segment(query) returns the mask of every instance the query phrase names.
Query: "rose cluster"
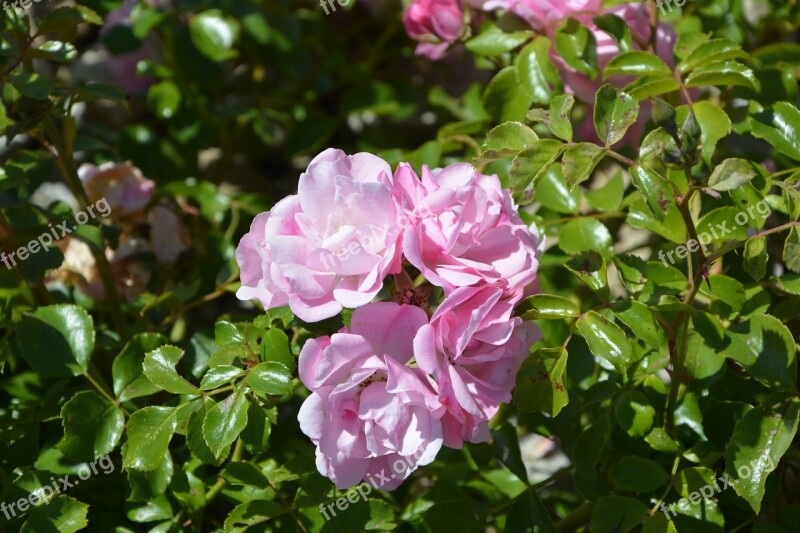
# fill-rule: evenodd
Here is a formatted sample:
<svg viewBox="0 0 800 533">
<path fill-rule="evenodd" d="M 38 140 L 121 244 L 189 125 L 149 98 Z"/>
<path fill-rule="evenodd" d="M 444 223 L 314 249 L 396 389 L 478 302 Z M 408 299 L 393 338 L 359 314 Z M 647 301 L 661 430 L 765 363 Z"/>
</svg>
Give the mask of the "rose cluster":
<svg viewBox="0 0 800 533">
<path fill-rule="evenodd" d="M 465 441 L 481 442 L 489 439 L 488 422 L 503 402 L 510 402 L 517 371 L 540 335 L 537 327 L 514 316 L 514 309 L 523 297 L 536 289 L 538 260 L 543 244 L 535 228 L 524 224 L 497 176 L 483 176 L 467 163 L 436 170 L 423 168 L 421 177 L 407 164 L 401 164 L 394 173 L 386 162 L 370 154 L 347 155 L 331 148 L 315 158 L 300 178 L 298 193 L 279 201 L 271 211 L 258 215 L 236 250 L 242 285 L 237 295 L 244 300 L 257 299 L 267 308 L 288 305 L 300 319 L 311 322 L 327 319 L 347 308 L 354 309 L 349 326 L 335 334 L 306 341 L 299 357 L 299 376 L 311 393 L 298 414 L 301 428 L 317 446 L 317 468 L 341 489 L 388 471 L 395 475 L 381 487 L 391 491 L 418 466 L 430 463 L 443 445 L 459 449 Z M 394 275 L 394 295 L 388 295 L 383 281 Z M 433 300 L 440 302 L 434 310 L 428 307 Z"/>
<path fill-rule="evenodd" d="M 611 14 L 620 17 L 630 29 L 632 38 L 632 48 L 638 50 L 648 49 L 652 33 L 647 3 L 624 3 L 604 8 L 600 0 L 413 0 L 404 15 L 404 24 L 409 35 L 420 42 L 416 52 L 432 59 L 441 59 L 448 47 L 466 34 L 464 7 L 470 6 L 485 11 L 503 10 L 514 14 L 525 21 L 536 31 L 552 39 L 560 24 L 568 18 L 576 19 L 591 31 L 597 44 L 597 58 L 600 69 L 604 69 L 610 60 L 622 52 L 613 37 L 599 28 L 593 19 L 598 15 Z M 590 105 L 594 103 L 595 93 L 603 83 L 610 82 L 619 88 L 624 87 L 633 78 L 618 76 L 605 80 L 600 76 L 593 78 L 570 67 L 557 53 L 553 45 L 550 51 L 551 60 L 560 73 L 566 92 L 574 94 L 577 99 Z M 655 53 L 669 64 L 674 64 L 673 50 L 677 36 L 669 24 L 660 21 L 656 29 L 655 42 Z M 647 115 L 646 109 L 640 115 L 642 119 L 628 137 L 638 139 L 641 135 Z M 593 136 L 592 122 L 588 119 L 583 130 L 586 138 Z"/>
</svg>

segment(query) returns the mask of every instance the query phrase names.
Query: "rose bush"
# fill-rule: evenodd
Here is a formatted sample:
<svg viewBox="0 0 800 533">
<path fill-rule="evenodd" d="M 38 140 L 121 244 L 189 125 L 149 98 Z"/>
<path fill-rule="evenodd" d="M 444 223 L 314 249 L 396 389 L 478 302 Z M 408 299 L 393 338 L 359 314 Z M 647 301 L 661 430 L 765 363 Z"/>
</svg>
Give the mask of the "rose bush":
<svg viewBox="0 0 800 533">
<path fill-rule="evenodd" d="M 797 531 L 800 520 L 797 351 L 800 337 L 800 5 L 784 1 L 601 2 L 597 0 L 436 0 L 169 2 L 142 0 L 83 0 L 4 5 L 0 51 L 0 531 L 323 531 Z"/>
</svg>

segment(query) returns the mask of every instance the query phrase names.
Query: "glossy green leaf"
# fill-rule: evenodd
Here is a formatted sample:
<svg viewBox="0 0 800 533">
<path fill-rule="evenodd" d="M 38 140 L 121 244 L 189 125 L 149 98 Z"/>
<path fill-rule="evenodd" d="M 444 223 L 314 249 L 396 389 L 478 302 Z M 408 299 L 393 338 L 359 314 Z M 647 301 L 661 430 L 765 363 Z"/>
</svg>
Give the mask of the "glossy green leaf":
<svg viewBox="0 0 800 533">
<path fill-rule="evenodd" d="M 286 366 L 276 362 L 267 362 L 257 365 L 248 371 L 247 382 L 249 386 L 259 393 L 273 395 L 282 395 L 289 394 L 292 390 L 292 376 L 291 372 Z"/>
<path fill-rule="evenodd" d="M 499 122 L 516 121 L 523 120 L 533 101 L 532 99 L 522 87 L 515 67 L 509 66 L 500 71 L 488 84 L 483 95 L 483 102 L 487 112 Z"/>
<path fill-rule="evenodd" d="M 518 47 L 528 41 L 532 37 L 532 32 L 528 31 L 505 32 L 493 24 L 489 28 L 465 43 L 465 47 L 472 52 L 479 55 L 490 56 L 497 56 L 510 51 Z"/>
<path fill-rule="evenodd" d="M 58 446 L 65 455 L 77 461 L 91 461 L 110 453 L 118 444 L 123 432 L 125 421 L 122 411 L 116 406 L 94 391 L 81 391 L 74 396 L 61 408 L 61 416 L 64 429 L 64 437 Z"/>
<path fill-rule="evenodd" d="M 482 150 L 480 159 L 483 161 L 490 161 L 506 157 L 513 156 L 533 145 L 539 138 L 530 128 L 519 122 L 506 122 L 490 130 L 482 146 Z"/>
<path fill-rule="evenodd" d="M 772 315 L 757 315 L 730 328 L 728 335 L 730 341 L 721 354 L 740 363 L 755 377 L 779 390 L 796 391 L 797 372 L 796 363 L 796 347 L 791 333 L 788 328 Z"/>
<path fill-rule="evenodd" d="M 145 354 L 165 345 L 167 341 L 162 335 L 150 333 L 142 333 L 133 337 L 114 360 L 112 370 L 114 393 L 120 401 L 128 401 L 135 398 L 152 394 L 161 390 L 153 384 L 143 373 L 143 365 Z"/>
<path fill-rule="evenodd" d="M 615 316 L 623 323 L 631 329 L 637 339 L 643 340 L 652 348 L 656 350 L 667 345 L 667 339 L 663 328 L 658 321 L 656 313 L 640 302 L 632 300 L 615 303 L 612 307 Z"/>
<path fill-rule="evenodd" d="M 247 414 L 249 403 L 242 386 L 224 400 L 214 405 L 207 413 L 203 425 L 203 435 L 208 446 L 215 457 L 219 458 L 223 453 L 238 437 L 247 424 L 248 419 Z"/>
<path fill-rule="evenodd" d="M 515 200 L 521 205 L 530 204 L 534 199 L 533 195 L 537 181 L 544 175 L 560 154 L 563 147 L 562 143 L 556 140 L 548 139 L 539 139 L 529 148 L 520 153 L 515 157 L 509 170 L 509 178 Z"/>
<path fill-rule="evenodd" d="M 569 18 L 560 25 L 554 34 L 554 44 L 559 56 L 572 68 L 593 78 L 597 76 L 599 72 L 597 46 L 594 34 L 577 20 L 573 18 Z"/>
<path fill-rule="evenodd" d="M 768 260 L 768 256 L 766 244 L 766 237 L 761 237 L 751 238 L 746 241 L 744 251 L 744 261 L 743 265 L 748 274 L 756 281 L 762 280 L 766 274 L 766 268 Z"/>
<path fill-rule="evenodd" d="M 630 169 L 631 176 L 634 184 L 642 194 L 656 219 L 660 221 L 663 221 L 670 208 L 675 202 L 674 194 L 668 182 L 654 171 L 648 168 L 636 165 Z"/>
<path fill-rule="evenodd" d="M 227 384 L 245 374 L 245 370 L 238 367 L 227 365 L 222 365 L 209 369 L 208 371 L 204 376 L 201 382 L 200 389 L 205 391 L 215 389 Z"/>
<path fill-rule="evenodd" d="M 686 80 L 686 87 L 698 87 L 716 85 L 720 85 L 724 86 L 731 85 L 746 87 L 755 90 L 757 85 L 757 81 L 755 75 L 751 69 L 735 61 L 716 61 L 693 70 Z"/>
<path fill-rule="evenodd" d="M 640 438 L 646 436 L 652 431 L 656 413 L 648 398 L 641 391 L 634 390 L 622 394 L 619 399 L 615 407 L 615 414 L 621 428 L 631 436 Z"/>
<path fill-rule="evenodd" d="M 35 507 L 27 518 L 20 531 L 22 533 L 38 533 L 47 532 L 74 533 L 87 527 L 88 523 L 87 517 L 89 506 L 73 498 L 61 494 L 44 505 Z"/>
<path fill-rule="evenodd" d="M 562 172 L 568 187 L 573 188 L 584 181 L 588 180 L 597 165 L 607 153 L 604 149 L 592 143 L 584 143 L 576 144 L 565 151 L 562 160 Z"/>
<path fill-rule="evenodd" d="M 580 309 L 573 301 L 561 296 L 546 294 L 537 294 L 526 299 L 521 305 L 524 312 L 521 316 L 526 320 L 545 319 L 554 319 L 576 317 L 580 314 Z"/>
<path fill-rule="evenodd" d="M 554 135 L 568 142 L 572 142 L 573 134 L 572 124 L 570 120 L 571 112 L 575 102 L 574 96 L 570 94 L 560 95 L 554 97 L 550 104 L 548 127 Z"/>
<path fill-rule="evenodd" d="M 641 457 L 629 455 L 621 457 L 610 469 L 610 480 L 616 488 L 624 492 L 645 493 L 655 491 L 666 483 L 668 475 L 658 463 Z"/>
<path fill-rule="evenodd" d="M 589 526 L 591 531 L 599 533 L 609 533 L 613 532 L 626 533 L 640 525 L 647 515 L 649 510 L 645 504 L 636 499 L 624 496 L 611 495 L 601 497 L 594 506 Z"/>
<path fill-rule="evenodd" d="M 626 335 L 618 326 L 601 315 L 594 311 L 589 311 L 576 322 L 577 329 L 586 340 L 590 350 L 596 356 L 606 360 L 621 372 L 624 372 L 634 359 L 633 349 Z"/>
<path fill-rule="evenodd" d="M 638 116 L 639 106 L 638 101 L 633 97 L 616 89 L 612 85 L 606 84 L 597 91 L 593 117 L 595 128 L 599 138 L 608 146 L 613 145 L 622 140 L 629 127 L 634 124 Z"/>
<path fill-rule="evenodd" d="M 218 9 L 211 9 L 197 14 L 189 20 L 189 31 L 193 43 L 202 54 L 213 61 L 220 62 L 236 57 L 238 53 L 234 46 L 238 38 L 240 30 L 239 22 L 235 19 L 226 15 Z"/>
<path fill-rule="evenodd" d="M 714 170 L 708 182 L 710 188 L 717 191 L 729 191 L 740 187 L 745 184 L 750 182 L 757 174 L 753 166 L 749 161 L 737 158 L 729 158 L 720 163 Z"/>
<path fill-rule="evenodd" d="M 778 463 L 791 444 L 796 434 L 800 420 L 800 403 L 794 400 L 785 404 L 774 412 L 766 413 L 760 408 L 753 408 L 737 423 L 732 437 L 725 450 L 725 461 L 726 469 L 736 493 L 747 501 L 756 513 L 760 512 L 768 475 L 777 468 Z"/>
<path fill-rule="evenodd" d="M 182 357 L 184 352 L 179 348 L 172 346 L 163 346 L 153 351 L 146 354 L 144 359 L 143 368 L 144 375 L 156 386 L 174 394 L 182 394 L 195 395 L 199 394 L 198 389 L 179 375 L 175 367 Z"/>
<path fill-rule="evenodd" d="M 587 217 L 582 217 L 568 222 L 559 230 L 559 246 L 566 252 L 570 254 L 577 254 L 581 252 L 592 250 L 597 252 L 604 256 L 608 256 L 612 241 L 611 236 L 606 226 L 596 219 Z"/>
<path fill-rule="evenodd" d="M 728 39 L 721 38 L 719 39 L 712 39 L 704 42 L 695 47 L 689 55 L 684 60 L 679 63 L 677 68 L 678 72 L 683 73 L 689 72 L 697 68 L 719 61 L 735 59 L 743 59 L 749 56 L 744 52 L 739 45 Z"/>
<path fill-rule="evenodd" d="M 635 50 L 626 52 L 612 58 L 606 66 L 604 72 L 604 77 L 619 75 L 632 75 L 636 76 L 651 75 L 671 75 L 672 71 L 668 65 L 661 59 L 657 56 L 649 52 Z"/>
<path fill-rule="evenodd" d="M 91 317 L 82 307 L 61 304 L 38 308 L 32 312 L 24 314 L 19 324 L 18 336 L 21 355 L 34 370 L 44 376 L 67 377 L 76 376 L 86 372 L 94 349 L 95 341 L 94 323 Z"/>
<path fill-rule="evenodd" d="M 606 301 L 610 299 L 610 294 L 608 284 L 606 264 L 604 258 L 598 253 L 594 251 L 588 251 L 577 256 L 569 260 L 564 267 L 578 277 L 580 281 L 584 283 L 599 295 L 602 299 Z"/>
<path fill-rule="evenodd" d="M 514 401 L 521 410 L 527 412 L 545 412 L 552 416 L 556 416 L 567 404 L 569 399 L 565 383 L 565 376 L 568 353 L 564 348 L 547 348 L 535 351 L 525 362 L 516 377 L 516 386 L 514 392 Z"/>
<path fill-rule="evenodd" d="M 765 140 L 773 146 L 776 150 L 793 159 L 800 161 L 800 109 L 787 102 L 778 102 L 770 109 L 752 115 L 750 122 L 753 135 Z"/>
<path fill-rule="evenodd" d="M 800 273 L 800 227 L 794 225 L 790 230 L 784 245 L 783 255 L 782 255 L 784 263 L 788 269 L 796 273 Z"/>
<path fill-rule="evenodd" d="M 557 84 L 559 80 L 559 75 L 550 58 L 549 53 L 551 43 L 547 38 L 540 36 L 535 38 L 533 42 L 527 45 L 521 50 L 516 59 L 515 66 L 518 79 L 523 89 L 534 103 L 541 104 L 548 104 L 553 97 L 553 90 L 551 86 Z"/>
<path fill-rule="evenodd" d="M 149 406 L 132 413 L 127 424 L 127 442 L 123 448 L 123 468 L 149 471 L 156 470 L 162 463 L 170 442 L 177 427 L 176 412 L 174 408 Z"/>
</svg>

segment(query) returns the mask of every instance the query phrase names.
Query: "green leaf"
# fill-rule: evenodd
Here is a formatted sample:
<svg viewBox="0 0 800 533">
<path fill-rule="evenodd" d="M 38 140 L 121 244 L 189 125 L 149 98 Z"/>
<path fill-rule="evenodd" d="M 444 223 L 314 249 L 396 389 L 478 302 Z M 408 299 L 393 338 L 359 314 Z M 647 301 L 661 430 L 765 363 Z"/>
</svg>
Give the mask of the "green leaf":
<svg viewBox="0 0 800 533">
<path fill-rule="evenodd" d="M 593 79 L 599 74 L 597 45 L 594 34 L 577 20 L 573 18 L 569 18 L 560 25 L 554 36 L 554 43 L 559 56 L 571 67 L 579 72 L 586 74 Z"/>
<path fill-rule="evenodd" d="M 65 495 L 60 495 L 42 506 L 38 506 L 33 509 L 21 529 L 21 533 L 42 533 L 47 532 L 74 533 L 88 526 L 87 517 L 89 506 Z"/>
<path fill-rule="evenodd" d="M 589 527 L 592 532 L 603 533 L 609 533 L 613 532 L 626 533 L 640 525 L 647 515 L 649 510 L 645 504 L 636 499 L 623 496 L 602 496 L 596 503 L 593 509 Z"/>
<path fill-rule="evenodd" d="M 604 258 L 598 253 L 594 251 L 588 251 L 569 260 L 565 266 L 568 270 L 578 277 L 580 281 L 584 283 L 599 295 L 603 300 L 608 301 L 610 297 L 608 285 L 606 264 Z"/>
<path fill-rule="evenodd" d="M 569 188 L 571 189 L 584 181 L 588 180 L 597 165 L 606 156 L 606 150 L 592 143 L 581 142 L 571 147 L 564 153 L 562 160 L 562 173 Z"/>
<path fill-rule="evenodd" d="M 156 469 L 152 471 L 142 471 L 130 469 L 127 472 L 128 481 L 131 488 L 131 494 L 127 501 L 141 502 L 150 500 L 164 494 L 172 479 L 174 474 L 174 466 L 172 458 L 168 450 L 160 466 Z"/>
<path fill-rule="evenodd" d="M 624 372 L 634 359 L 633 349 L 626 335 L 618 326 L 601 315 L 594 311 L 590 311 L 576 321 L 576 325 L 579 332 L 586 340 L 590 351 L 596 356 L 606 360 L 614 366 L 619 372 Z"/>
<path fill-rule="evenodd" d="M 280 363 L 290 370 L 297 370 L 297 361 L 292 354 L 292 350 L 289 346 L 289 338 L 282 330 L 273 328 L 267 331 L 261 341 L 261 357 L 262 361 L 274 361 Z"/>
<path fill-rule="evenodd" d="M 504 423 L 503 425 L 491 430 L 493 450 L 496 459 L 523 482 L 527 484 L 529 482 L 526 467 L 522 459 L 516 429 L 516 427 L 508 423 Z"/>
<path fill-rule="evenodd" d="M 541 139 L 534 142 L 531 147 L 521 152 L 515 157 L 509 170 L 509 177 L 514 198 L 520 205 L 527 205 L 533 202 L 533 198 L 536 183 L 541 179 L 560 154 L 563 147 L 562 142 L 551 139 Z"/>
<path fill-rule="evenodd" d="M 236 57 L 238 53 L 234 47 L 239 35 L 240 28 L 237 19 L 227 16 L 221 11 L 217 9 L 211 9 L 197 14 L 189 20 L 189 31 L 193 43 L 202 54 L 213 61 L 220 62 Z"/>
<path fill-rule="evenodd" d="M 217 458 L 207 444 L 203 432 L 203 424 L 206 418 L 207 414 L 215 405 L 214 401 L 209 398 L 205 398 L 203 405 L 200 409 L 191 413 L 187 426 L 187 435 L 186 442 L 192 454 L 204 463 L 219 466 L 222 462 L 230 453 L 230 445 L 224 447 Z"/>
<path fill-rule="evenodd" d="M 785 403 L 777 412 L 764 413 L 761 408 L 752 408 L 736 425 L 734 433 L 725 450 L 726 471 L 733 481 L 732 485 L 738 495 L 745 499 L 757 514 L 760 512 L 768 475 L 776 468 L 780 460 L 791 444 L 797 432 L 800 415 L 800 403 L 795 400 Z"/>
<path fill-rule="evenodd" d="M 255 366 L 249 371 L 246 379 L 249 386 L 258 393 L 273 395 L 285 395 L 291 393 L 292 389 L 292 375 L 290 370 L 284 365 L 277 362 L 266 362 Z"/>
<path fill-rule="evenodd" d="M 696 225 L 698 238 L 702 244 L 715 243 L 736 240 L 744 240 L 748 238 L 746 228 L 736 223 L 736 217 L 739 212 L 735 207 L 727 206 L 715 209 L 704 215 Z"/>
<path fill-rule="evenodd" d="M 548 533 L 555 532 L 555 528 L 551 518 L 546 508 L 534 490 L 526 490 L 516 498 L 508 513 L 506 519 L 504 532 L 511 533 L 526 531 L 533 531 L 532 526 L 537 532 Z"/>
<path fill-rule="evenodd" d="M 744 261 L 743 266 L 746 272 L 756 281 L 761 281 L 764 277 L 766 273 L 766 267 L 768 260 L 768 256 L 766 244 L 766 237 L 760 237 L 748 239 L 745 244 L 744 253 Z"/>
<path fill-rule="evenodd" d="M 751 69 L 735 61 L 716 61 L 696 69 L 690 74 L 686 80 L 686 87 L 698 87 L 716 85 L 720 85 L 724 86 L 731 85 L 741 86 L 756 90 L 757 84 L 755 75 Z"/>
<path fill-rule="evenodd" d="M 639 51 L 636 50 L 623 53 L 611 59 L 604 69 L 604 77 L 619 75 L 632 75 L 636 76 L 651 75 L 664 75 L 668 76 L 672 74 L 671 68 L 661 59 L 657 56 L 649 52 Z"/>
<path fill-rule="evenodd" d="M 515 155 L 531 146 L 538 140 L 538 136 L 527 126 L 519 122 L 506 122 L 496 127 L 489 131 L 482 147 L 481 160 L 486 161 L 490 161 Z"/>
<path fill-rule="evenodd" d="M 785 242 L 783 253 L 783 261 L 788 269 L 796 273 L 800 273 L 800 227 L 794 226 L 790 231 Z"/>
<path fill-rule="evenodd" d="M 573 132 L 570 115 L 575 102 L 574 96 L 570 94 L 560 95 L 554 97 L 550 104 L 548 127 L 554 135 L 568 142 L 572 142 Z"/>
<path fill-rule="evenodd" d="M 171 81 L 166 80 L 150 86 L 147 96 L 147 104 L 149 109 L 158 117 L 165 120 L 169 119 L 177 113 L 181 105 L 182 97 L 179 89 L 177 85 Z"/>
<path fill-rule="evenodd" d="M 750 123 L 753 135 L 765 140 L 773 146 L 776 150 L 793 159 L 800 161 L 800 109 L 787 102 L 778 102 L 771 108 L 755 114 L 751 116 Z"/>
<path fill-rule="evenodd" d="M 689 55 L 682 61 L 678 65 L 677 69 L 679 73 L 684 73 L 689 72 L 697 68 L 719 61 L 735 59 L 744 59 L 748 58 L 748 54 L 743 51 L 738 44 L 728 39 L 721 38 L 719 39 L 712 39 L 704 42 L 695 47 Z"/>
<path fill-rule="evenodd" d="M 606 84 L 599 89 L 596 95 L 594 111 L 594 125 L 599 138 L 607 146 L 611 146 L 622 140 L 629 127 L 635 123 L 638 116 L 639 106 L 638 101 L 633 97 L 616 89 L 611 84 Z"/>
<path fill-rule="evenodd" d="M 632 437 L 639 438 L 645 437 L 652 431 L 656 412 L 648 399 L 644 394 L 637 390 L 633 390 L 622 393 L 615 407 L 615 414 L 621 428 Z"/>
<path fill-rule="evenodd" d="M 656 313 L 642 303 L 634 300 L 619 302 L 613 305 L 612 309 L 616 317 L 623 323 L 630 328 L 637 338 L 643 340 L 652 348 L 656 350 L 667 345 L 667 339 L 663 329 L 657 319 Z"/>
<path fill-rule="evenodd" d="M 592 250 L 597 252 L 604 256 L 609 255 L 609 251 L 612 243 L 612 239 L 607 227 L 595 218 L 583 217 L 568 222 L 559 230 L 559 245 L 561 249 L 570 254 L 577 254 L 585 251 Z"/>
<path fill-rule="evenodd" d="M 537 294 L 526 299 L 521 305 L 524 312 L 521 316 L 524 320 L 547 319 L 555 319 L 576 317 L 580 314 L 580 310 L 577 304 L 570 300 L 562 296 L 546 294 Z"/>
<path fill-rule="evenodd" d="M 38 373 L 45 376 L 64 377 L 76 376 L 86 373 L 94 349 L 95 339 L 94 325 L 91 316 L 81 307 L 65 304 L 42 307 L 32 312 L 24 314 L 19 324 L 18 335 L 21 356 Z"/>
<path fill-rule="evenodd" d="M 114 393 L 120 401 L 128 401 L 135 398 L 156 393 L 160 390 L 143 374 L 143 364 L 146 353 L 166 344 L 167 340 L 159 334 L 149 333 L 142 333 L 135 336 L 126 345 L 114 361 L 112 371 Z"/>
<path fill-rule="evenodd" d="M 708 186 L 712 189 L 718 191 L 728 191 L 736 189 L 749 182 L 758 175 L 757 174 L 752 163 L 746 160 L 737 158 L 730 158 L 725 160 L 716 167 L 709 179 Z"/>
<path fill-rule="evenodd" d="M 598 211 L 617 212 L 622 204 L 625 184 L 624 184 L 622 171 L 621 170 L 614 173 L 610 180 L 594 189 L 585 192 L 585 196 L 590 206 Z"/>
<path fill-rule="evenodd" d="M 645 437 L 645 441 L 651 446 L 651 448 L 659 452 L 669 454 L 674 454 L 678 453 L 680 449 L 678 445 L 663 428 L 655 428 Z"/>
<path fill-rule="evenodd" d="M 581 189 L 577 187 L 571 190 L 567 186 L 562 174 L 561 165 L 552 165 L 536 183 L 536 189 L 535 198 L 542 206 L 560 213 L 566 213 L 577 214 L 581 208 L 582 194 Z"/>
<path fill-rule="evenodd" d="M 483 95 L 483 101 L 486 111 L 499 122 L 520 121 L 524 119 L 527 111 L 531 107 L 532 100 L 521 86 L 515 67 L 510 66 L 501 70 L 488 84 Z"/>
<path fill-rule="evenodd" d="M 631 176 L 634 184 L 642 194 L 656 219 L 663 221 L 671 206 L 675 204 L 675 199 L 672 191 L 667 181 L 654 171 L 648 168 L 636 165 L 630 169 Z"/>
<path fill-rule="evenodd" d="M 545 104 L 551 101 L 553 97 L 552 85 L 558 84 L 559 74 L 550 59 L 549 52 L 551 44 L 547 38 L 540 36 L 535 38 L 533 42 L 525 46 L 518 55 L 515 62 L 515 66 L 518 79 L 523 89 L 534 103 Z"/>
<path fill-rule="evenodd" d="M 796 392 L 797 373 L 795 356 L 796 348 L 792 335 L 788 328 L 773 316 L 764 314 L 755 316 L 732 327 L 726 336 L 731 340 L 721 354 L 740 363 L 754 376 L 775 389 Z"/>
<path fill-rule="evenodd" d="M 247 424 L 248 418 L 247 414 L 249 402 L 244 393 L 245 388 L 241 387 L 222 401 L 213 406 L 207 413 L 203 425 L 203 435 L 212 453 L 218 458 L 222 455 L 224 450 L 236 440 Z"/>
<path fill-rule="evenodd" d="M 535 351 L 523 364 L 516 378 L 516 386 L 514 392 L 514 402 L 523 412 L 544 412 L 555 418 L 566 405 L 569 400 L 565 384 L 565 375 L 568 355 L 565 348 L 546 348 Z"/>
<path fill-rule="evenodd" d="M 201 382 L 200 389 L 205 391 L 218 388 L 246 374 L 245 371 L 238 367 L 227 365 L 221 365 L 208 370 Z"/>
<path fill-rule="evenodd" d="M 614 262 L 617 268 L 619 275 L 621 281 L 629 291 L 635 293 L 640 291 L 644 288 L 646 280 L 646 263 L 640 257 L 627 253 L 622 254 L 618 254 L 614 256 Z"/>
<path fill-rule="evenodd" d="M 123 468 L 149 471 L 156 470 L 162 463 L 173 435 L 177 427 L 176 409 L 169 407 L 149 406 L 133 413 L 128 420 L 127 429 L 127 442 L 123 448 Z"/>
<path fill-rule="evenodd" d="M 668 475 L 658 463 L 641 457 L 628 455 L 620 458 L 611 468 L 609 473 L 611 481 L 616 488 L 624 492 L 644 493 L 651 492 L 663 486 L 668 479 Z"/>
<path fill-rule="evenodd" d="M 518 31 L 507 33 L 502 30 L 493 24 L 489 28 L 465 43 L 465 47 L 472 52 L 479 55 L 490 56 L 497 56 L 510 51 L 518 47 L 529 40 L 533 33 L 529 31 Z"/>
<path fill-rule="evenodd" d="M 122 435 L 125 421 L 121 410 L 94 391 L 83 391 L 78 393 L 62 407 L 61 414 L 64 430 L 64 437 L 57 447 L 67 456 L 77 461 L 91 461 L 108 454 L 116 447 Z"/>
<path fill-rule="evenodd" d="M 680 90 L 680 83 L 673 76 L 659 75 L 645 75 L 635 80 L 623 88 L 623 92 L 640 101 L 646 99 Z"/>
<path fill-rule="evenodd" d="M 611 13 L 594 16 L 593 21 L 599 29 L 603 31 L 613 38 L 617 44 L 620 52 L 624 53 L 629 51 L 631 47 L 632 36 L 627 22 L 622 18 Z"/>
<path fill-rule="evenodd" d="M 228 514 L 224 524 L 224 531 L 244 531 L 267 521 L 276 516 L 287 513 L 285 507 L 273 501 L 261 500 L 256 500 L 243 503 L 237 506 Z"/>
<path fill-rule="evenodd" d="M 200 393 L 198 389 L 180 376 L 178 374 L 175 367 L 182 357 L 184 352 L 179 348 L 172 346 L 163 346 L 153 351 L 146 354 L 144 359 L 143 368 L 144 375 L 156 386 L 173 394 L 199 395 Z"/>
<path fill-rule="evenodd" d="M 21 95 L 36 99 L 44 99 L 48 98 L 53 88 L 51 83 L 47 79 L 36 73 L 32 73 L 21 71 L 16 71 L 9 76 L 8 80 Z"/>
</svg>

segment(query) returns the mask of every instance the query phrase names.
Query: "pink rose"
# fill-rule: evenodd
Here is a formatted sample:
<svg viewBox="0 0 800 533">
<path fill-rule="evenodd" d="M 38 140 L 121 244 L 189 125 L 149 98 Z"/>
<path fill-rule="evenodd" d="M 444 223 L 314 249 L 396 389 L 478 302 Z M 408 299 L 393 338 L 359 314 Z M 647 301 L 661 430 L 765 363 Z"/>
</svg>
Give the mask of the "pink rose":
<svg viewBox="0 0 800 533">
<path fill-rule="evenodd" d="M 439 59 L 444 53 L 448 46 L 462 35 L 465 29 L 464 14 L 457 0 L 414 0 L 404 13 L 403 22 L 409 35 L 422 43 L 417 47 L 417 54 L 427 56 L 432 59 Z"/>
<path fill-rule="evenodd" d="M 527 287 L 536 281 L 541 242 L 536 231 L 523 223 L 516 210 L 508 190 L 503 190 L 497 175 L 486 176 L 479 173 L 469 164 L 461 163 L 432 171 L 424 166 L 421 181 L 409 165 L 401 163 L 395 174 L 396 195 L 412 224 L 405 230 L 403 248 L 406 259 L 421 271 L 428 281 L 443 288 L 448 295 L 459 287 L 488 284 L 502 287 L 505 295 L 512 298 L 520 298 Z"/>
<path fill-rule="evenodd" d="M 112 211 L 112 216 L 119 218 L 131 215 L 143 210 L 151 200 L 156 184 L 143 176 L 142 172 L 129 161 L 121 164 L 109 162 L 98 167 L 92 164 L 82 164 L 78 171 L 79 175 L 90 201 L 94 203 L 105 198 Z"/>
<path fill-rule="evenodd" d="M 487 421 L 496 414 L 500 404 L 510 402 L 517 372 L 529 353 L 529 347 L 541 337 L 541 332 L 534 324 L 513 316 L 515 302 L 503 298 L 503 290 L 495 286 L 459 288 L 447 297 L 431 318 L 430 324 L 422 327 L 414 340 L 414 352 L 420 368 L 434 377 L 438 386 L 439 400 L 448 410 L 442 421 L 446 446 L 457 448 L 463 446 L 463 441 L 479 442 L 489 440 Z"/>
<path fill-rule="evenodd" d="M 188 232 L 177 215 L 167 207 L 159 205 L 148 211 L 148 222 L 150 226 L 150 246 L 159 263 L 169 263 L 175 261 L 183 250 L 188 249 L 190 242 Z"/>
<path fill-rule="evenodd" d="M 331 337 L 323 337 L 307 341 L 299 357 L 299 376 L 312 393 L 303 404 L 298 415 L 301 429 L 317 445 L 317 467 L 321 474 L 330 478 L 339 489 L 349 487 L 367 479 L 383 490 L 393 490 L 419 466 L 431 463 L 443 444 L 441 419 L 443 412 L 429 378 L 419 369 L 405 366 L 413 355 L 413 338 L 422 326 L 427 324 L 427 315 L 420 308 L 383 302 L 366 305 L 354 311 L 350 329 L 345 328 Z"/>
<path fill-rule="evenodd" d="M 401 231 L 397 222 L 397 210 L 392 193 L 391 169 L 383 159 L 365 153 L 349 156 L 338 150 L 329 149 L 316 157 L 300 177 L 298 194 L 279 201 L 271 211 L 258 215 L 237 248 L 236 258 L 241 270 L 242 286 L 236 294 L 241 300 L 258 299 L 267 308 L 289 305 L 294 313 L 303 320 L 313 322 L 334 316 L 344 308 L 356 308 L 369 303 L 382 287 L 385 276 L 401 271 Z"/>
<path fill-rule="evenodd" d="M 494 0 L 489 4 L 495 8 L 502 7 L 511 11 L 528 22 L 537 30 L 553 30 L 561 20 L 571 17 L 575 18 L 586 24 L 591 23 L 591 17 L 602 10 L 601 0 Z"/>
</svg>

